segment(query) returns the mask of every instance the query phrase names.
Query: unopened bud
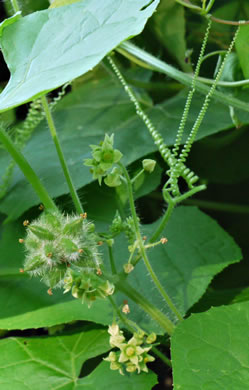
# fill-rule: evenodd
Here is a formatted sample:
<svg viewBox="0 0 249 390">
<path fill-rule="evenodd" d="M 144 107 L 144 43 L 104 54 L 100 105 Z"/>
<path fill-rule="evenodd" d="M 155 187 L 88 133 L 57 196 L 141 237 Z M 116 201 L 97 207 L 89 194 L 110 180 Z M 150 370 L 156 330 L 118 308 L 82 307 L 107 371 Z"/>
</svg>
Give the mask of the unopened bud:
<svg viewBox="0 0 249 390">
<path fill-rule="evenodd" d="M 83 213 L 81 213 L 80 216 L 82 219 L 87 219 L 87 213 L 85 212 Z"/>
<path fill-rule="evenodd" d="M 152 173 L 154 170 L 156 165 L 156 161 L 151 159 L 145 159 L 142 161 L 143 169 L 146 171 L 150 173 Z"/>
<path fill-rule="evenodd" d="M 130 313 L 130 309 L 128 304 L 125 304 L 122 309 L 122 312 L 125 314 L 129 314 Z"/>
<path fill-rule="evenodd" d="M 157 338 L 156 334 L 154 332 L 150 334 L 149 334 L 147 338 L 146 337 L 146 342 L 149 344 L 151 344 L 155 342 Z"/>
<path fill-rule="evenodd" d="M 123 266 L 124 272 L 128 274 L 133 271 L 134 267 L 131 263 L 128 263 Z"/>
<path fill-rule="evenodd" d="M 29 225 L 29 220 L 24 220 L 23 222 L 23 226 L 25 226 L 25 227 Z"/>
<path fill-rule="evenodd" d="M 19 271 L 20 273 L 24 273 L 25 272 L 23 268 L 20 268 Z"/>
<path fill-rule="evenodd" d="M 100 276 L 102 275 L 102 272 L 100 268 L 98 268 L 96 272 L 97 275 Z"/>
<path fill-rule="evenodd" d="M 47 291 L 48 295 L 52 296 L 53 294 L 52 289 L 50 287 Z"/>
<path fill-rule="evenodd" d="M 24 243 L 24 239 L 19 238 L 21 239 L 18 240 L 20 244 Z"/>
<path fill-rule="evenodd" d="M 168 239 L 164 237 L 165 238 L 161 238 L 160 242 L 163 244 L 166 244 L 168 241 Z"/>
</svg>

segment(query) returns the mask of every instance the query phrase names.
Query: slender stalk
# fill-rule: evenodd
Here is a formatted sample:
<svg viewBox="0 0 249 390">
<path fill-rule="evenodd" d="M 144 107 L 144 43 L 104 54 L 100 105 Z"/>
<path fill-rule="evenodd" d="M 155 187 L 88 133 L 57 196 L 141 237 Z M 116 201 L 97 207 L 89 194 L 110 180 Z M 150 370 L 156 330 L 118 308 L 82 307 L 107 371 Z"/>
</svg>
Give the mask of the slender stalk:
<svg viewBox="0 0 249 390">
<path fill-rule="evenodd" d="M 175 204 L 172 199 L 172 201 L 168 203 L 168 206 L 166 212 L 163 217 L 160 224 L 150 239 L 149 242 L 155 242 L 161 234 L 163 231 L 171 216 L 175 206 Z"/>
<path fill-rule="evenodd" d="M 231 88 L 239 87 L 240 86 L 244 86 L 249 84 L 249 79 L 244 79 L 246 80 L 240 80 L 232 82 L 226 81 L 219 81 L 217 84 L 217 86 L 221 86 Z M 214 83 L 214 79 L 211 79 L 202 77 L 198 77 L 198 80 L 206 84 L 212 85 Z"/>
<path fill-rule="evenodd" d="M 11 0 L 11 3 L 15 13 L 19 12 L 20 10 L 20 8 L 17 0 Z"/>
<path fill-rule="evenodd" d="M 167 366 L 172 367 L 172 365 L 171 360 L 164 355 L 160 350 L 153 346 L 152 345 L 152 350 L 154 354 L 158 356 Z"/>
<path fill-rule="evenodd" d="M 195 4 L 191 4 L 191 3 L 184 0 L 174 0 L 178 3 L 184 6 L 185 7 L 198 11 L 202 11 L 202 8 L 199 7 L 194 5 Z"/>
<path fill-rule="evenodd" d="M 66 180 L 76 209 L 79 214 L 83 212 L 83 208 L 80 201 L 72 180 L 66 161 L 63 153 L 57 133 L 56 129 L 50 109 L 45 94 L 41 99 L 47 121 L 53 141 L 55 145 L 57 152 L 61 165 Z"/>
<path fill-rule="evenodd" d="M 155 285 L 162 296 L 172 311 L 177 317 L 179 320 L 183 320 L 181 315 L 162 286 L 153 269 L 149 261 L 143 242 L 140 232 L 138 220 L 136 213 L 134 200 L 131 180 L 127 171 L 123 164 L 119 163 L 120 167 L 121 167 L 125 177 L 127 185 L 129 201 L 132 216 L 134 221 L 134 225 L 139 248 L 142 257 L 144 261 L 146 267 Z"/>
<path fill-rule="evenodd" d="M 199 185 L 201 186 L 197 186 L 192 189 L 181 195 L 174 199 L 175 203 L 179 203 L 192 196 L 198 192 L 205 190 L 207 188 L 206 185 Z"/>
<path fill-rule="evenodd" d="M 115 50 L 123 55 L 128 57 L 132 61 L 136 63 L 138 58 L 140 62 L 141 62 L 147 65 L 150 65 L 155 72 L 163 73 L 185 85 L 191 86 L 193 76 L 191 74 L 187 74 L 162 61 L 150 54 L 134 45 L 129 42 L 124 42 Z M 249 112 L 249 107 L 248 103 L 223 93 L 215 90 L 212 97 L 216 100 L 224 104 L 233 106 L 234 108 L 238 108 L 244 111 Z M 196 90 L 205 95 L 209 92 L 209 87 L 199 81 L 196 81 Z"/>
<path fill-rule="evenodd" d="M 136 181 L 145 171 L 143 168 L 136 176 L 131 179 L 131 183 L 134 184 Z"/>
<path fill-rule="evenodd" d="M 205 8 L 205 13 L 208 13 L 211 9 L 214 4 L 215 0 L 210 0 L 208 4 Z"/>
<path fill-rule="evenodd" d="M 123 292 L 126 296 L 137 304 L 147 313 L 170 335 L 172 335 L 175 326 L 174 326 L 173 322 L 169 319 L 158 309 L 148 301 L 145 297 L 140 294 L 130 285 L 124 280 L 119 279 L 115 284 L 116 287 L 119 291 Z"/>
<path fill-rule="evenodd" d="M 113 253 L 112 247 L 108 245 L 108 250 L 110 262 L 112 273 L 114 275 L 118 274 L 117 273 L 117 271 L 114 258 Z"/>
<path fill-rule="evenodd" d="M 234 21 L 226 20 L 218 18 L 215 17 L 211 15 L 207 15 L 211 20 L 217 23 L 221 24 L 230 25 L 239 26 L 244 25 L 248 25 L 249 23 L 249 21 Z"/>
<path fill-rule="evenodd" d="M 52 209 L 56 210 L 57 209 L 55 204 L 45 188 L 36 174 L 28 162 L 22 154 L 17 148 L 8 135 L 3 129 L 0 129 L 0 141 L 2 142 L 6 149 L 12 157 L 15 162 L 19 167 L 27 179 L 30 183 L 40 199 L 44 206 L 48 209 Z"/>
</svg>

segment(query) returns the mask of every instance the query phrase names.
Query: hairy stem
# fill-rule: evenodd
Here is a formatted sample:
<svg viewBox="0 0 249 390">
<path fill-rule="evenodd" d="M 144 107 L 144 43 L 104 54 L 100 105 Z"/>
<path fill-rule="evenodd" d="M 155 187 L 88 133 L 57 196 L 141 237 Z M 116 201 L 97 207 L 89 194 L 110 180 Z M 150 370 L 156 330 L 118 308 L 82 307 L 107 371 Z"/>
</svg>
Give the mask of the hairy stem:
<svg viewBox="0 0 249 390">
<path fill-rule="evenodd" d="M 183 319 L 181 315 L 162 286 L 153 269 L 148 258 L 141 235 L 139 227 L 138 219 L 136 213 L 134 200 L 131 180 L 127 171 L 123 164 L 119 163 L 120 167 L 121 167 L 125 177 L 127 185 L 128 192 L 129 202 L 134 223 L 135 231 L 139 249 L 142 257 L 144 261 L 146 267 L 155 285 L 162 296 L 172 311 L 180 321 Z"/>
<path fill-rule="evenodd" d="M 108 250 L 110 262 L 112 273 L 114 275 L 118 274 L 117 273 L 117 271 L 114 258 L 113 253 L 112 247 L 108 245 Z"/>
<path fill-rule="evenodd" d="M 162 219 L 160 224 L 150 239 L 149 242 L 153 243 L 154 242 L 155 242 L 162 233 L 171 216 L 175 206 L 173 199 L 169 202 L 168 201 L 168 206 L 166 211 Z"/>
<path fill-rule="evenodd" d="M 174 329 L 174 325 L 172 321 L 169 319 L 158 309 L 153 305 L 144 297 L 140 294 L 130 285 L 124 280 L 119 279 L 115 284 L 118 290 L 122 292 L 130 299 L 137 304 L 148 314 L 170 335 L 172 335 Z"/>
<path fill-rule="evenodd" d="M 41 99 L 45 114 L 52 138 L 56 148 L 57 152 L 61 165 L 66 180 L 76 209 L 79 214 L 83 212 L 83 208 L 80 201 L 72 180 L 66 161 L 63 153 L 57 133 L 56 129 L 50 109 L 45 95 Z"/>
<path fill-rule="evenodd" d="M 37 194 L 44 206 L 48 209 L 52 209 L 56 210 L 57 209 L 55 204 L 45 188 L 42 184 L 40 180 L 28 162 L 22 154 L 17 148 L 8 135 L 3 129 L 0 129 L 0 141 L 2 142 L 6 149 L 12 157 L 15 162 L 19 167 Z"/>
</svg>

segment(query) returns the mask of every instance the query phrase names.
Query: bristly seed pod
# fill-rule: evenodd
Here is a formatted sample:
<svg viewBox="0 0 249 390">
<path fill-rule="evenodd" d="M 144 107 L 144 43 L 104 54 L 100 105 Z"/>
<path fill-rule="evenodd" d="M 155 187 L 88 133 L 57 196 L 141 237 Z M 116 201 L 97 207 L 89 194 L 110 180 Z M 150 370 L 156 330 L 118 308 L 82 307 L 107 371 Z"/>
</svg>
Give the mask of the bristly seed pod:
<svg viewBox="0 0 249 390">
<path fill-rule="evenodd" d="M 49 212 L 45 210 L 38 219 L 27 226 L 27 235 L 25 240 L 21 239 L 19 241 L 24 243 L 26 251 L 26 257 L 23 270 L 33 275 L 40 276 L 50 289 L 65 285 L 64 280 L 68 271 L 82 275 L 85 271 L 88 276 L 92 273 L 95 278 L 100 278 L 95 274 L 100 267 L 101 262 L 98 250 L 98 238 L 94 231 L 94 224 L 87 222 L 85 217 L 72 216 L 64 215 L 58 211 Z M 108 286 L 104 286 L 101 280 L 102 288 L 108 289 Z M 101 287 L 98 296 L 100 296 L 102 291 Z M 80 276 L 79 283 L 83 280 Z M 101 294 L 106 296 L 107 292 Z"/>
</svg>

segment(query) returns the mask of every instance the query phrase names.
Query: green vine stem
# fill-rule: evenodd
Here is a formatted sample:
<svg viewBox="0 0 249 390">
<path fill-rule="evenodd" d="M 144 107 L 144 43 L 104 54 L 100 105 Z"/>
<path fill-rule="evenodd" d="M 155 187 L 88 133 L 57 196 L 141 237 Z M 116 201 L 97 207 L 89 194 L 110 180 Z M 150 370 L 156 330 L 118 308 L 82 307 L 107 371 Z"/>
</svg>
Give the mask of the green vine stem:
<svg viewBox="0 0 249 390">
<path fill-rule="evenodd" d="M 20 8 L 17 0 L 11 0 L 11 3 L 15 13 L 19 12 L 20 10 Z"/>
<path fill-rule="evenodd" d="M 114 259 L 112 246 L 108 245 L 108 250 L 110 262 L 112 273 L 114 275 L 118 274 L 117 273 L 117 271 L 115 263 L 115 259 Z"/>
<path fill-rule="evenodd" d="M 135 208 L 132 185 L 129 175 L 126 169 L 123 164 L 119 163 L 119 165 L 121 168 L 125 177 L 127 186 L 129 202 L 131 210 L 132 217 L 134 222 L 134 226 L 139 249 L 142 257 L 144 261 L 146 267 L 155 285 L 162 296 L 172 311 L 176 316 L 179 320 L 183 320 L 181 315 L 162 286 L 153 269 L 148 258 L 146 251 L 144 247 L 143 240 L 140 232 L 138 219 Z"/>
<path fill-rule="evenodd" d="M 142 63 L 151 66 L 151 69 L 159 73 L 163 73 L 185 85 L 191 86 L 193 77 L 191 74 L 187 74 L 162 61 L 150 54 L 134 45 L 129 42 L 124 42 L 115 50 L 132 61 L 136 63 L 137 59 Z M 244 111 L 249 112 L 249 107 L 248 103 L 223 93 L 219 91 L 214 91 L 213 96 L 214 99 L 224 104 L 240 109 Z M 198 91 L 206 96 L 209 91 L 209 87 L 203 83 L 197 80 L 195 86 Z"/>
<path fill-rule="evenodd" d="M 165 316 L 160 310 L 153 305 L 144 297 L 140 294 L 129 284 L 123 279 L 118 279 L 120 280 L 115 280 L 115 285 L 118 290 L 122 292 L 130 299 L 138 305 L 148 314 L 170 335 L 172 335 L 175 326 L 172 321 Z"/>
<path fill-rule="evenodd" d="M 162 233 L 171 216 L 175 206 L 175 202 L 170 196 L 167 203 L 168 205 L 168 206 L 166 211 L 161 221 L 161 222 L 152 236 L 149 241 L 151 243 L 155 242 Z"/>
<path fill-rule="evenodd" d="M 45 208 L 50 209 L 56 210 L 57 208 L 55 204 L 45 188 L 42 184 L 40 180 L 30 165 L 19 150 L 17 148 L 6 132 L 2 129 L 0 129 L 0 141 L 2 142 L 6 149 L 12 157 L 34 189 L 41 201 L 45 207 Z"/>
<path fill-rule="evenodd" d="M 61 165 L 66 180 L 73 200 L 76 210 L 79 214 L 84 212 L 76 190 L 73 183 L 63 152 L 60 143 L 57 133 L 56 129 L 50 109 L 47 100 L 46 96 L 44 95 L 41 99 L 47 121 L 53 141 L 55 145 L 57 152 Z"/>
</svg>

